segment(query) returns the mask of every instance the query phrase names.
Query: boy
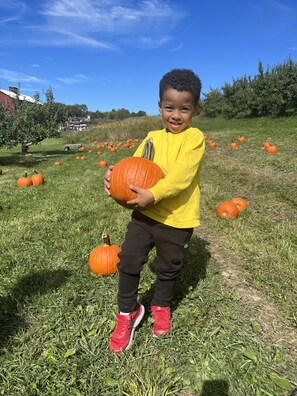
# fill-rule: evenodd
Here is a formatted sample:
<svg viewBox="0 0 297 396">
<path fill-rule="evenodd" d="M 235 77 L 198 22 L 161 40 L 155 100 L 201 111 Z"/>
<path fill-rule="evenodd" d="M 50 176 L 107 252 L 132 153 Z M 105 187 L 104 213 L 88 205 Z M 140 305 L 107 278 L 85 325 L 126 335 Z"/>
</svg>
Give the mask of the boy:
<svg viewBox="0 0 297 396">
<path fill-rule="evenodd" d="M 118 265 L 119 275 L 118 303 L 120 312 L 116 314 L 116 325 L 111 337 L 109 345 L 111 351 L 117 354 L 124 350 L 128 349 L 131 344 L 134 332 L 144 316 L 144 306 L 136 302 L 140 275 L 143 266 L 148 260 L 148 253 L 155 246 L 157 255 L 156 268 L 157 279 L 155 292 L 151 305 L 151 309 L 154 320 L 153 335 L 157 337 L 167 334 L 171 328 L 170 306 L 177 277 L 181 268 L 181 261 L 185 256 L 194 227 L 199 226 L 200 178 L 200 169 L 205 147 L 203 134 L 200 130 L 190 127 L 191 119 L 197 112 L 201 89 L 201 83 L 199 78 L 192 70 L 184 69 L 175 69 L 163 75 L 159 87 L 159 100 L 158 104 L 164 126 L 162 130 L 149 132 L 146 138 L 135 152 L 134 156 L 140 156 L 147 139 L 152 137 L 154 149 L 154 156 L 153 161 L 159 165 L 165 174 L 165 178 L 148 190 L 131 185 L 130 189 L 137 193 L 137 197 L 126 203 L 134 205 L 135 209 L 132 213 L 132 220 L 128 225 L 125 240 L 119 255 L 120 261 Z M 112 165 L 104 176 L 104 191 L 109 195 L 109 182 L 112 169 Z"/>
</svg>

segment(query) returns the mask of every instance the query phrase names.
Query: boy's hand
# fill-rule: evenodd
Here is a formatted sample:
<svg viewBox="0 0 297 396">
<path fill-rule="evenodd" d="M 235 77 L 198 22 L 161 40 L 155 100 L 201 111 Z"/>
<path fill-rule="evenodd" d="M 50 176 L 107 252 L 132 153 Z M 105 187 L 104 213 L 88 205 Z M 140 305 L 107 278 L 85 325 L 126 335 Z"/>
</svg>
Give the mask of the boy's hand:
<svg viewBox="0 0 297 396">
<path fill-rule="evenodd" d="M 131 205 L 138 209 L 138 210 L 145 209 L 152 206 L 154 204 L 155 200 L 153 194 L 149 191 L 145 189 L 133 185 L 129 185 L 130 189 L 137 194 L 137 196 L 134 200 L 127 201 L 127 204 Z"/>
<path fill-rule="evenodd" d="M 105 193 L 109 196 L 111 195 L 110 192 L 110 184 L 109 184 L 111 172 L 114 166 L 112 165 L 110 165 L 107 171 L 104 176 L 104 189 Z"/>
</svg>

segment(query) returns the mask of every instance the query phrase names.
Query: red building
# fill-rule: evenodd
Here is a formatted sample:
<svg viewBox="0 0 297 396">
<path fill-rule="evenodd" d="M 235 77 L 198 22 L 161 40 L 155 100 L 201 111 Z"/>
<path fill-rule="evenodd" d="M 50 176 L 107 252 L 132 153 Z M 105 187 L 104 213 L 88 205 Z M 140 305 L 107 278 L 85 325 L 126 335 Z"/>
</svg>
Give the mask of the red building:
<svg viewBox="0 0 297 396">
<path fill-rule="evenodd" d="M 35 101 L 33 98 L 27 95 L 20 94 L 18 95 L 18 88 L 13 86 L 10 86 L 8 91 L 6 90 L 0 89 L 0 101 L 3 102 L 5 107 L 9 109 L 9 108 L 13 110 L 15 108 L 13 100 L 18 98 L 19 97 L 20 100 L 25 100 L 29 102 L 34 103 Z"/>
</svg>

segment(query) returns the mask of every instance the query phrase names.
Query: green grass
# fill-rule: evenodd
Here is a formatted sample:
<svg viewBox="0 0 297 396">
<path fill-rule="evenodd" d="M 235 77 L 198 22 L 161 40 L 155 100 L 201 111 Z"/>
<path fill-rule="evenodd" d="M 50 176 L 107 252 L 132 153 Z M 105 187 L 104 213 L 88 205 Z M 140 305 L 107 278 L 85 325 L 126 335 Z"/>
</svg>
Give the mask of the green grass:
<svg viewBox="0 0 297 396">
<path fill-rule="evenodd" d="M 152 338 L 152 321 L 148 313 L 137 332 L 131 349 L 118 356 L 108 352 L 108 341 L 114 325 L 116 307 L 117 275 L 103 278 L 91 276 L 88 266 L 88 256 L 91 250 L 100 243 L 102 231 L 110 233 L 112 243 L 121 245 L 130 216 L 129 211 L 119 206 L 103 193 L 103 175 L 106 171 L 97 166 L 100 157 L 112 164 L 134 151 L 122 148 L 115 154 L 104 149 L 103 155 L 85 153 L 86 161 L 75 161 L 76 152 L 63 152 L 64 137 L 32 146 L 26 158 L 19 154 L 20 149 L 0 150 L 0 163 L 4 173 L 0 178 L 1 276 L 0 293 L 0 395 L 10 396 L 29 395 L 168 396 L 217 396 L 288 395 L 296 386 L 296 356 L 288 351 L 282 341 L 264 339 L 260 324 L 252 321 L 251 308 L 223 277 L 220 264 L 211 253 L 208 240 L 198 228 L 177 285 L 173 306 L 173 330 L 165 339 Z M 208 136 L 217 140 L 218 146 L 214 151 L 207 147 L 202 176 L 202 222 L 216 237 L 217 243 L 235 257 L 249 284 L 255 287 L 279 309 L 279 319 L 292 328 L 296 327 L 296 159 L 296 127 L 292 120 L 276 120 L 236 121 L 210 120 L 197 117 L 193 122 Z M 249 203 L 248 209 L 235 220 L 223 221 L 214 216 L 217 203 L 234 196 L 245 196 Z M 148 309 L 153 292 L 155 252 L 143 272 L 139 298 Z M 16 181 L 26 170 L 30 176 L 34 168 L 43 174 L 46 182 L 42 187 L 17 188 Z M 86 134 L 76 137 L 90 146 L 93 139 L 105 140 L 107 131 L 98 129 L 98 136 Z M 279 146 L 279 153 L 270 156 L 261 148 L 264 140 L 271 140 Z M 230 150 L 228 143 L 242 133 L 248 138 L 235 150 Z M 123 137 L 128 137 L 132 126 L 123 122 L 119 126 Z M 53 165 L 55 160 L 62 160 L 60 168 Z"/>
</svg>

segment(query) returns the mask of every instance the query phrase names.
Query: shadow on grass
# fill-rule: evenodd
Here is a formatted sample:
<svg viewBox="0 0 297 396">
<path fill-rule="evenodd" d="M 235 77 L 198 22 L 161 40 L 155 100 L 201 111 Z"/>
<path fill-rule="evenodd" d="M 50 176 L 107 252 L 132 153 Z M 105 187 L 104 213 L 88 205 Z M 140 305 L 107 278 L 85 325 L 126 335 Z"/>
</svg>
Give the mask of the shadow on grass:
<svg viewBox="0 0 297 396">
<path fill-rule="evenodd" d="M 207 247 L 210 243 L 198 237 L 195 233 L 192 237 L 189 250 L 183 262 L 183 266 L 176 284 L 174 296 L 171 306 L 171 310 L 173 311 L 177 308 L 179 304 L 187 295 L 190 290 L 194 290 L 197 286 L 200 280 L 204 279 L 206 276 L 206 272 L 207 264 L 211 256 Z M 153 297 L 155 289 L 155 283 L 141 298 L 143 304 L 148 307 L 148 311 L 150 311 L 150 303 Z M 154 272 L 154 263 L 149 265 L 151 270 Z M 146 312 L 146 316 L 150 316 L 150 312 Z"/>
<path fill-rule="evenodd" d="M 65 156 L 70 155 L 74 153 L 74 151 L 51 150 L 53 151 L 35 151 L 31 153 L 24 155 L 20 153 L 16 153 L 9 155 L 1 156 L 0 162 L 1 166 L 13 166 L 31 168 L 37 167 L 40 163 L 45 162 L 54 161 L 58 158 L 61 159 L 61 156 Z"/>
<path fill-rule="evenodd" d="M 33 296 L 39 294 L 43 294 L 56 289 L 62 286 L 70 275 L 70 271 L 60 269 L 52 271 L 47 270 L 43 271 L 30 273 L 22 278 L 17 282 L 8 296 L 4 297 L 0 297 L 0 350 L 4 347 L 9 337 L 13 336 L 18 331 L 27 327 L 26 323 L 19 313 L 20 306 L 28 303 Z"/>
<path fill-rule="evenodd" d="M 227 381 L 226 380 L 222 380 L 218 379 L 220 380 L 209 380 L 204 382 L 202 390 L 199 396 L 228 396 L 229 394 L 229 385 Z"/>
</svg>

